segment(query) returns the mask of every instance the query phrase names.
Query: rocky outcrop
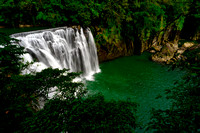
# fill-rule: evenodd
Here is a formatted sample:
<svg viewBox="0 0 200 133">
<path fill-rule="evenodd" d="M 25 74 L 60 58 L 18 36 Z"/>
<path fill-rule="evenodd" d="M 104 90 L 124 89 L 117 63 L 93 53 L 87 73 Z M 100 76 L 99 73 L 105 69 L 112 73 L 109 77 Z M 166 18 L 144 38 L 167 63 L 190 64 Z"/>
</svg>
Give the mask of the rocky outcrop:
<svg viewBox="0 0 200 133">
<path fill-rule="evenodd" d="M 134 51 L 134 46 L 135 45 L 131 44 L 128 45 L 123 42 L 119 42 L 121 43 L 111 45 L 107 44 L 108 45 L 97 45 L 97 52 L 99 60 L 99 62 L 103 62 L 107 61 L 120 57 L 124 56 L 128 56 L 133 55 Z"/>
<path fill-rule="evenodd" d="M 196 53 L 195 56 L 195 61 L 200 61 L 200 50 L 199 52 L 200 48 L 200 43 L 196 42 L 186 42 L 177 50 L 176 54 L 175 59 L 178 60 L 182 59 L 187 58 L 184 54 L 186 51 L 191 53 L 197 50 L 198 51 L 194 53 Z"/>
<path fill-rule="evenodd" d="M 152 58 L 153 61 L 164 63 L 168 63 L 167 64 L 173 61 L 179 60 L 185 58 L 183 55 L 186 50 L 188 50 L 197 49 L 199 44 L 198 41 L 199 39 L 200 41 L 200 32 L 196 32 L 195 34 L 190 34 L 186 37 L 185 37 L 188 34 L 183 32 L 185 31 L 167 30 L 166 29 L 165 34 L 159 41 L 159 37 L 153 40 L 156 42 L 152 43 L 152 45 L 151 52 L 153 53 Z M 175 28 L 170 28 L 173 29 L 177 29 Z M 160 41 L 161 39 L 163 41 Z M 184 36 L 182 35 L 186 35 Z M 186 39 L 188 40 L 185 40 Z"/>
<path fill-rule="evenodd" d="M 184 40 L 180 40 L 179 42 L 179 46 L 178 48 L 178 44 L 168 43 L 162 47 L 160 51 L 154 52 L 156 53 L 152 55 L 152 60 L 157 62 L 169 64 L 170 63 L 177 60 L 181 60 L 185 58 L 187 58 L 183 55 L 186 50 L 187 50 L 191 51 L 195 49 L 199 49 L 200 48 L 200 44 L 190 41 L 182 42 Z M 197 57 L 199 60 L 200 52 L 198 56 L 197 54 Z"/>
<path fill-rule="evenodd" d="M 152 60 L 158 62 L 162 62 L 162 63 L 164 62 L 169 63 L 170 61 L 174 56 L 174 55 L 178 48 L 177 45 L 179 44 L 174 44 L 169 42 L 167 43 L 161 48 L 159 52 L 157 52 L 153 55 L 152 56 Z"/>
<path fill-rule="evenodd" d="M 117 43 L 113 42 L 113 44 L 105 44 L 97 46 L 98 52 L 99 61 L 102 62 L 114 59 L 123 56 L 129 56 L 135 54 L 140 54 L 145 51 L 147 50 L 153 53 L 151 59 L 154 61 L 164 63 L 170 63 L 175 56 L 176 56 L 177 59 L 180 58 L 183 53 L 188 49 L 194 46 L 194 43 L 190 42 L 186 42 L 182 43 L 181 41 L 185 38 L 180 38 L 184 35 L 181 35 L 183 31 L 178 30 L 177 26 L 174 22 L 169 25 L 164 29 L 159 33 L 158 33 L 152 38 L 146 39 L 146 40 L 141 37 L 136 38 L 134 43 L 132 42 L 122 42 L 122 41 Z M 200 32 L 198 32 L 189 37 L 192 40 L 200 40 Z"/>
<path fill-rule="evenodd" d="M 150 52 L 153 53 L 152 57 L 151 59 L 156 62 L 165 63 L 169 63 L 170 61 L 174 56 L 174 55 L 178 49 L 178 43 L 180 32 L 179 30 L 174 30 L 177 29 L 175 25 L 170 25 L 162 32 L 161 32 L 155 36 L 152 42 L 152 45 L 150 49 Z"/>
</svg>

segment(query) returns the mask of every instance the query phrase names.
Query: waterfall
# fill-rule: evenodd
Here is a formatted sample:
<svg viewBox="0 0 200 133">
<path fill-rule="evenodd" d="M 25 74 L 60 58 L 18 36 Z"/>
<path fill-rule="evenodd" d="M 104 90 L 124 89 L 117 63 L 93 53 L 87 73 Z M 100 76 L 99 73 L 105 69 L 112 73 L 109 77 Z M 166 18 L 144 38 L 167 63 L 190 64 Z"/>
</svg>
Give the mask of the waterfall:
<svg viewBox="0 0 200 133">
<path fill-rule="evenodd" d="M 49 67 L 61 69 L 65 68 L 72 72 L 83 72 L 82 76 L 89 80 L 92 80 L 92 74 L 100 72 L 97 54 L 97 50 L 93 36 L 89 28 L 83 30 L 82 28 L 80 29 L 64 27 L 49 29 L 30 32 L 18 33 L 10 36 L 14 38 L 20 40 L 19 45 L 23 46 L 28 53 L 23 55 L 24 61 L 27 62 L 32 62 L 36 60 L 30 67 L 30 68 L 22 73 L 29 73 L 32 71 L 40 71 L 44 69 Z"/>
</svg>

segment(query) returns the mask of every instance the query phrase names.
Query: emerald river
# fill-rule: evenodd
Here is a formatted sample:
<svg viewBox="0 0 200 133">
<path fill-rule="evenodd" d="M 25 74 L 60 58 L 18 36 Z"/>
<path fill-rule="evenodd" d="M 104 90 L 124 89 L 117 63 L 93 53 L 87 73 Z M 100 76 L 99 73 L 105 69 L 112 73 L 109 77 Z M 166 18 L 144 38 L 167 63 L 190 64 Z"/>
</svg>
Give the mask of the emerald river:
<svg viewBox="0 0 200 133">
<path fill-rule="evenodd" d="M 138 124 L 142 125 L 143 131 L 146 126 L 146 124 L 150 121 L 151 113 L 152 108 L 159 109 L 164 109 L 169 108 L 171 104 L 170 100 L 165 98 L 165 89 L 169 89 L 175 86 L 174 84 L 176 80 L 181 80 L 181 78 L 185 73 L 184 71 L 177 69 L 173 70 L 173 71 L 169 69 L 169 66 L 159 64 L 155 62 L 149 60 L 150 53 L 143 53 L 142 55 L 126 57 L 124 57 L 100 64 L 101 72 L 94 75 L 94 81 L 87 81 L 86 83 L 90 94 L 101 93 L 104 95 L 106 100 L 130 100 L 138 104 L 137 111 L 137 116 Z"/>
</svg>

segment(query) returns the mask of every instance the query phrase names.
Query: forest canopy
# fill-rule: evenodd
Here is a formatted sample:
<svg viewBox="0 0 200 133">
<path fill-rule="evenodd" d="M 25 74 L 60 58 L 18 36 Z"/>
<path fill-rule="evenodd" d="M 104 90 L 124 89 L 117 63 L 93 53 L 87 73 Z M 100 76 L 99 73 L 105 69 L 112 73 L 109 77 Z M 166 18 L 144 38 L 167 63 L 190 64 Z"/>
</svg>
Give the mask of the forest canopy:
<svg viewBox="0 0 200 133">
<path fill-rule="evenodd" d="M 193 30 L 190 32 L 195 33 L 199 28 L 199 21 L 200 15 L 199 11 L 200 7 L 200 2 L 197 0 L 136 0 L 134 1 L 126 0 L 61 0 L 0 0 L 0 25 L 15 27 L 19 27 L 21 25 L 46 26 L 55 27 L 62 26 L 66 26 L 79 25 L 83 27 L 90 27 L 93 31 L 97 44 L 105 44 L 103 43 L 111 44 L 118 43 L 122 40 L 129 41 L 129 40 L 137 42 L 137 38 L 144 40 L 152 39 L 152 37 L 158 34 L 162 35 L 164 30 L 173 25 L 176 30 L 182 30 L 184 23 L 188 19 L 195 25 L 195 29 L 188 23 L 192 28 L 185 29 L 188 33 L 188 30 Z M 197 21 L 191 21 L 191 20 L 197 20 Z"/>
</svg>

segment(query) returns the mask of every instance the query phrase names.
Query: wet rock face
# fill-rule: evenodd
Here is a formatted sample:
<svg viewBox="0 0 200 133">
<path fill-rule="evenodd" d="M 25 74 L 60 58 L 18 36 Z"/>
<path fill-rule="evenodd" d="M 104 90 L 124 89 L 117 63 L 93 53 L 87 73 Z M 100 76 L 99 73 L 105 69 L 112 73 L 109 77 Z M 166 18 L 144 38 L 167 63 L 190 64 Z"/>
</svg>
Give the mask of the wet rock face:
<svg viewBox="0 0 200 133">
<path fill-rule="evenodd" d="M 161 45 L 158 46 L 156 45 L 151 47 L 156 51 L 161 51 L 162 47 Z"/>
<path fill-rule="evenodd" d="M 200 46 L 200 44 L 196 44 L 193 42 L 185 42 L 180 46 L 178 48 L 178 44 L 172 43 L 167 43 L 162 47 L 160 51 L 156 51 L 155 54 L 153 54 L 151 59 L 156 62 L 164 63 L 169 64 L 170 62 L 186 58 L 186 57 L 183 56 L 184 52 L 187 50 L 191 50 L 198 49 Z M 198 56 L 197 54 L 197 57 L 199 60 Z M 199 54 L 200 56 L 200 53 Z"/>
<path fill-rule="evenodd" d="M 185 42 L 182 47 L 186 48 L 190 48 L 190 47 L 194 46 L 194 43 L 190 42 Z"/>
<path fill-rule="evenodd" d="M 153 56 L 152 54 L 152 60 L 156 62 L 166 63 L 171 62 L 169 61 L 173 58 L 175 51 L 176 53 L 177 47 L 176 45 L 178 44 L 169 43 L 169 42 L 165 44 L 160 50 L 161 51 L 156 52 Z"/>
<path fill-rule="evenodd" d="M 111 45 L 107 44 L 108 45 L 97 45 L 97 51 L 99 62 L 103 62 L 111 60 L 124 56 L 129 56 L 134 54 L 134 46 L 132 44 L 128 45 L 123 42 L 118 43 L 120 44 L 115 44 Z"/>
</svg>

